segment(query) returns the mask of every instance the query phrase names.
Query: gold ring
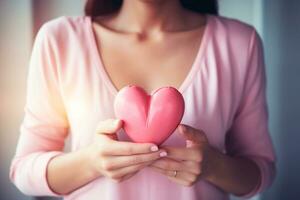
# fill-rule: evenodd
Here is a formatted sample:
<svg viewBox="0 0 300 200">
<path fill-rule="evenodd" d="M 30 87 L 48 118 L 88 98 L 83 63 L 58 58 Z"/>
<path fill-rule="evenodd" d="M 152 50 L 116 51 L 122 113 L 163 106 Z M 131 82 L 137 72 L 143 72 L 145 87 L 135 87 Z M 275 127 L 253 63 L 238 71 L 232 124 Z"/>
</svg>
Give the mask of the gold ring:
<svg viewBox="0 0 300 200">
<path fill-rule="evenodd" d="M 177 170 L 175 170 L 174 173 L 174 177 L 178 176 L 177 175 Z"/>
</svg>

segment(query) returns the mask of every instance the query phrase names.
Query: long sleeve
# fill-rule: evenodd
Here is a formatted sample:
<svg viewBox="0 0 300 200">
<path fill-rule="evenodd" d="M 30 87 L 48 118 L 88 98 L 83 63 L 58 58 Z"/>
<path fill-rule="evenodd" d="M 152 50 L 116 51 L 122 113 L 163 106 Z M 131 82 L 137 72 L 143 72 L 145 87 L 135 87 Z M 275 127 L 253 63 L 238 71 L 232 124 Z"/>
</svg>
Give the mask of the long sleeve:
<svg viewBox="0 0 300 200">
<path fill-rule="evenodd" d="M 64 108 L 63 102 L 59 85 L 59 73 L 57 69 L 57 54 L 53 44 L 54 38 L 50 33 L 48 25 L 43 25 L 36 37 L 31 56 L 29 66 L 29 71 L 27 81 L 27 92 L 26 101 L 24 109 L 25 113 L 24 118 L 20 127 L 20 135 L 15 155 L 11 163 L 10 174 L 10 178 L 17 188 L 25 194 L 35 196 L 59 196 L 49 189 L 46 171 L 49 161 L 55 156 L 63 154 L 64 141 L 68 133 L 68 122 Z"/>
<path fill-rule="evenodd" d="M 239 197 L 244 198 L 249 198 L 263 191 L 270 186 L 273 181 L 276 172 L 275 161 L 276 160 L 272 142 L 270 136 L 268 125 L 268 108 L 266 100 L 266 76 L 262 40 L 254 29 L 251 38 L 248 53 L 247 70 L 242 97 L 231 127 L 227 134 L 226 146 L 227 148 L 227 153 L 232 156 L 244 156 L 254 161 L 260 169 L 260 183 L 251 192 Z"/>
</svg>

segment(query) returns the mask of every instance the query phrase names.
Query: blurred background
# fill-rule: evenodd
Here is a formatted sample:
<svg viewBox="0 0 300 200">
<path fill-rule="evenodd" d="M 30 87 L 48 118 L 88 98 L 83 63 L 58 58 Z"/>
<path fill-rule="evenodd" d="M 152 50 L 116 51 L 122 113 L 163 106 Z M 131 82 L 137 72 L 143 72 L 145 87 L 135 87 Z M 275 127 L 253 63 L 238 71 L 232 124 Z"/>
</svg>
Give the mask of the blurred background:
<svg viewBox="0 0 300 200">
<path fill-rule="evenodd" d="M 278 172 L 275 182 L 269 190 L 252 200 L 300 200 L 300 191 L 298 187 L 300 183 L 300 157 L 298 153 L 300 149 L 300 64 L 300 1 L 294 0 L 220 0 L 220 15 L 235 18 L 255 26 L 263 40 L 264 44 L 267 74 L 267 90 L 270 120 L 269 125 L 273 142 L 275 146 L 278 159 Z M 19 127 L 23 117 L 23 107 L 25 102 L 26 82 L 29 58 L 34 38 L 37 31 L 43 22 L 62 15 L 83 15 L 84 0 L 0 0 L 0 142 L 0 200 L 23 200 L 52 199 L 50 198 L 35 198 L 22 195 L 8 179 L 10 162 L 14 154 L 19 132 Z"/>
</svg>

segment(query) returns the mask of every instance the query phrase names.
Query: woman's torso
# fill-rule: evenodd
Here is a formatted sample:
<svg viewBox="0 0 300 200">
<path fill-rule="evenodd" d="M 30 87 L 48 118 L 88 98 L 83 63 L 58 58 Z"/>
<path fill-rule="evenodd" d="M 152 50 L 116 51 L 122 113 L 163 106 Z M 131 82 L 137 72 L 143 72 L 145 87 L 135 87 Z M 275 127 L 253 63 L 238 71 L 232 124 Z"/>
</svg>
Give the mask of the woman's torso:
<svg viewBox="0 0 300 200">
<path fill-rule="evenodd" d="M 118 27 L 115 18 L 110 15 L 96 18 L 93 22 L 94 34 L 97 42 L 98 52 L 104 67 L 111 81 L 118 91 L 126 85 L 135 84 L 140 86 L 150 93 L 157 88 L 168 85 L 178 89 L 190 70 L 199 49 L 205 25 L 205 16 L 199 14 L 195 16 L 195 13 L 186 13 L 185 19 L 193 19 L 194 23 L 190 23 L 183 27 L 180 25 L 180 30 L 166 30 L 159 32 L 134 33 L 127 30 L 119 30 L 113 27 Z"/>
<path fill-rule="evenodd" d="M 176 86 L 183 95 L 185 102 L 185 112 L 181 122 L 202 130 L 206 133 L 211 145 L 223 152 L 226 152 L 225 143 L 226 133 L 230 126 L 241 96 L 246 69 L 247 49 L 252 28 L 234 20 L 208 15 L 207 22 L 203 34 L 199 34 L 200 39 L 190 37 L 190 41 L 194 40 L 195 44 L 186 56 L 180 55 L 186 51 L 173 49 L 165 55 L 159 55 L 163 60 L 162 64 L 152 55 L 147 56 L 149 51 L 145 51 L 141 59 L 127 60 L 128 55 L 126 51 L 132 47 L 119 45 L 118 55 L 126 61 L 119 63 L 112 52 L 105 52 L 111 56 L 109 59 L 102 50 L 104 61 L 100 57 L 90 17 L 62 17 L 47 24 L 51 38 L 55 38 L 57 50 L 56 55 L 60 55 L 56 59 L 58 70 L 59 83 L 70 126 L 70 150 L 74 151 L 92 143 L 97 123 L 108 118 L 115 118 L 113 107 L 113 102 L 118 90 L 124 85 L 133 81 L 136 84 L 140 84 L 149 91 L 161 86 L 170 85 Z M 182 186 L 170 181 L 164 176 L 146 167 L 133 177 L 121 183 L 117 183 L 105 177 L 101 177 L 68 195 L 65 199 L 113 200 L 129 199 L 150 200 L 154 199 L 195 200 L 204 200 L 228 199 L 228 195 L 213 185 L 203 180 L 199 180 L 191 187 Z M 177 146 L 186 144 L 176 131 L 165 141 L 164 145 L 172 145 Z M 118 134 L 121 140 L 130 140 L 122 129 Z M 133 76 L 125 73 L 130 67 L 133 62 Z M 160 68 L 171 68 L 173 66 L 174 70 L 165 71 Z M 147 69 L 147 76 L 138 75 Z M 120 79 L 123 72 L 127 75 Z M 189 48 L 183 44 L 180 48 Z M 122 73 L 117 72 L 121 66 Z M 101 45 L 106 42 L 100 39 Z M 174 55 L 172 62 L 168 60 Z M 159 53 L 167 50 L 162 48 Z M 122 51 L 127 55 L 123 58 Z"/>
</svg>

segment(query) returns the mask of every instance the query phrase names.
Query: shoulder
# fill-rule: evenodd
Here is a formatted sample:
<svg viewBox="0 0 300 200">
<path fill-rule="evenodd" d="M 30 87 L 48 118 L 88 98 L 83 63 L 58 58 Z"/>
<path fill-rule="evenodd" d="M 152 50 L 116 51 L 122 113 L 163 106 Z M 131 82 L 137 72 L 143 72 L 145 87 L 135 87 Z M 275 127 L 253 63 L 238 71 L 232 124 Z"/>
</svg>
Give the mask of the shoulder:
<svg viewBox="0 0 300 200">
<path fill-rule="evenodd" d="M 227 17 L 223 16 L 214 16 L 214 18 L 218 26 L 225 28 L 228 31 L 238 32 L 247 33 L 252 32 L 255 28 L 251 25 L 241 21 L 237 19 Z"/>
<path fill-rule="evenodd" d="M 229 56 L 236 59 L 240 64 L 240 62 L 245 63 L 249 62 L 249 57 L 254 51 L 259 50 L 262 54 L 263 48 L 262 39 L 255 27 L 239 20 L 226 17 L 222 16 L 212 16 L 211 18 L 212 30 L 213 46 L 223 52 L 225 56 Z"/>
<path fill-rule="evenodd" d="M 52 41 L 53 42 L 57 41 L 55 42 L 65 41 L 71 38 L 76 35 L 78 35 L 84 31 L 85 30 L 84 26 L 86 26 L 89 19 L 88 17 L 84 16 L 62 16 L 50 20 L 44 23 L 40 28 L 37 34 L 37 37 L 47 38 L 47 39 Z"/>
<path fill-rule="evenodd" d="M 214 24 L 215 28 L 219 31 L 223 33 L 229 34 L 233 36 L 240 37 L 249 38 L 255 31 L 256 33 L 256 29 L 251 25 L 241 21 L 240 20 L 222 16 L 213 16 Z"/>
<path fill-rule="evenodd" d="M 236 44 L 243 48 L 243 46 L 247 47 L 249 46 L 253 39 L 260 39 L 260 37 L 257 31 L 254 26 L 251 25 L 241 21 L 237 19 L 233 19 L 228 17 L 220 16 L 214 16 L 212 17 L 214 22 L 213 24 L 215 32 L 213 33 L 218 37 L 224 39 L 228 40 L 226 41 L 232 44 Z"/>
<path fill-rule="evenodd" d="M 48 54 L 48 57 L 52 59 L 52 62 L 55 62 L 60 69 L 61 70 L 65 69 L 69 65 L 67 64 L 74 60 L 74 57 L 78 57 L 78 56 L 83 54 L 86 49 L 87 38 L 91 36 L 87 27 L 89 24 L 89 18 L 85 16 L 77 16 L 73 17 L 63 16 L 48 21 L 42 25 L 37 34 L 34 41 L 33 50 L 33 54 L 37 53 L 41 54 L 44 53 Z"/>
</svg>

